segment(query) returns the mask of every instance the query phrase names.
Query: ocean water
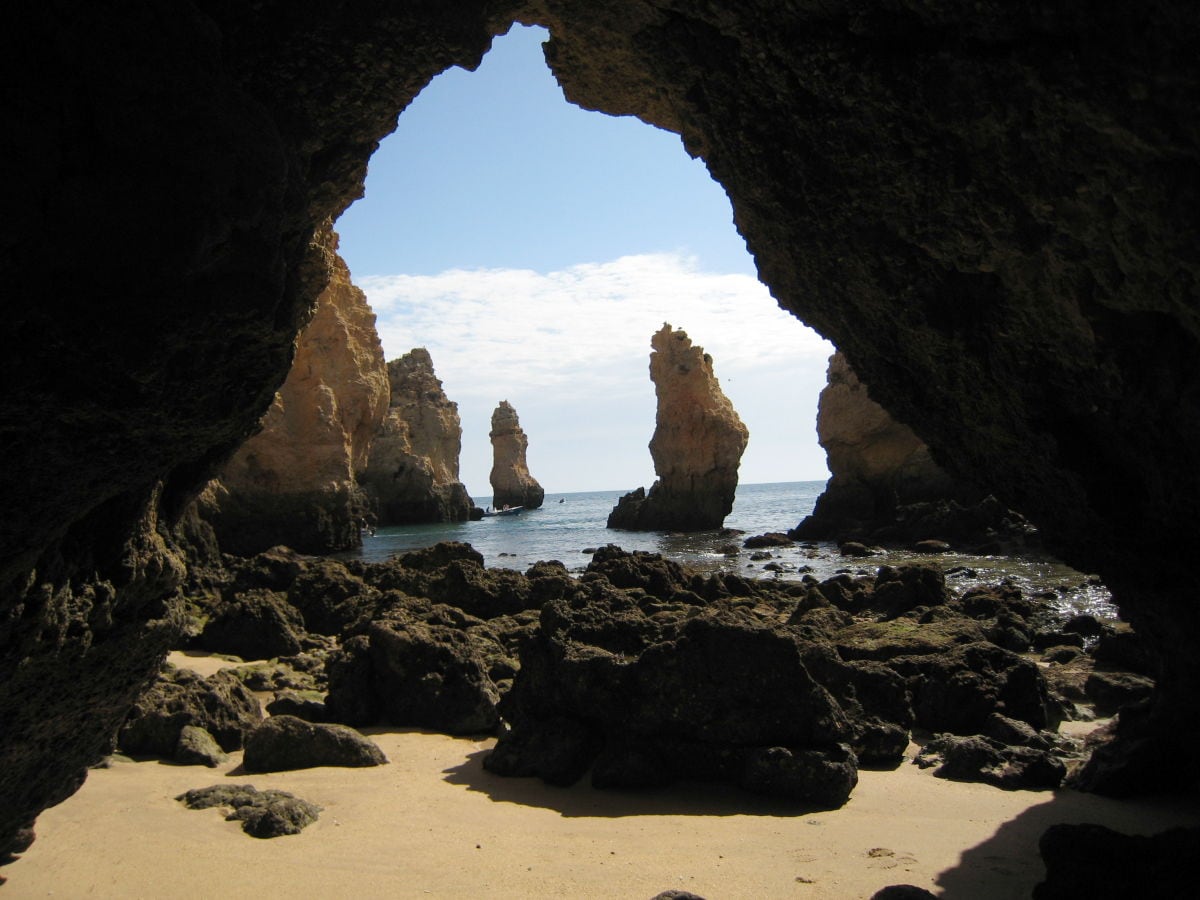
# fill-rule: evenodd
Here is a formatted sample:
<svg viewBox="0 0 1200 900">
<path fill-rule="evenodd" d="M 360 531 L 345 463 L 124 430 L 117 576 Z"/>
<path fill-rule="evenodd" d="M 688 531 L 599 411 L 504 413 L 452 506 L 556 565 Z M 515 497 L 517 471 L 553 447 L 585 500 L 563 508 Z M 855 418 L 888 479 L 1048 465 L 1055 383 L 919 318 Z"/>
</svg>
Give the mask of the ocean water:
<svg viewBox="0 0 1200 900">
<path fill-rule="evenodd" d="M 953 553 L 928 556 L 893 550 L 865 559 L 847 559 L 830 542 L 769 549 L 770 558 L 756 560 L 740 545 L 745 537 L 771 531 L 788 531 L 810 513 L 826 483 L 822 481 L 739 485 L 733 509 L 722 530 L 686 534 L 663 532 L 634 532 L 606 529 L 607 517 L 625 490 L 547 494 L 542 507 L 513 516 L 485 518 L 481 521 L 381 528 L 372 536 L 364 536 L 362 549 L 341 556 L 374 562 L 443 541 L 466 541 L 484 556 L 486 566 L 524 571 L 539 560 L 561 560 L 571 572 L 581 573 L 590 561 L 592 550 L 610 543 L 626 549 L 654 552 L 701 571 L 734 571 L 746 577 L 794 580 L 809 575 L 823 580 L 845 570 L 855 574 L 873 573 L 879 566 L 916 562 L 940 564 L 954 589 L 1011 580 L 1028 595 L 1044 594 L 1053 607 L 1066 614 L 1087 612 L 1109 619 L 1116 618 L 1110 595 L 1101 583 L 1052 559 L 1034 554 L 1019 556 L 977 556 Z"/>
</svg>

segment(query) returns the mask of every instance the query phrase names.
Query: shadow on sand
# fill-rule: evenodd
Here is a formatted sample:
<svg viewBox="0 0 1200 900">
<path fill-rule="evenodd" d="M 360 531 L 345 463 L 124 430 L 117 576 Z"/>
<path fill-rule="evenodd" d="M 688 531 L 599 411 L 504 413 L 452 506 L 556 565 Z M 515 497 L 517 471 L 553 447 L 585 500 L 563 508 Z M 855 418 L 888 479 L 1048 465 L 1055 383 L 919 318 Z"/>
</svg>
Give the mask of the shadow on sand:
<svg viewBox="0 0 1200 900">
<path fill-rule="evenodd" d="M 1033 806 L 1001 825 L 989 839 L 963 852 L 959 864 L 939 874 L 935 882 L 946 898 L 994 898 L 1029 897 L 1033 887 L 1045 878 L 1045 868 L 1038 849 L 1039 839 L 1051 825 L 1062 823 L 1097 823 L 1123 833 L 1151 835 L 1179 825 L 1200 824 L 1200 796 L 1163 797 L 1135 800 L 1117 800 L 1069 790 L 1060 790 L 1046 795 L 1046 801 Z M 1018 893 L 1012 892 L 1016 883 L 1025 887 Z"/>
<path fill-rule="evenodd" d="M 617 789 L 595 789 L 586 775 L 570 788 L 545 784 L 540 778 L 499 776 L 483 768 L 483 761 L 490 751 L 483 749 L 468 755 L 464 763 L 444 770 L 445 782 L 487 795 L 492 801 L 553 810 L 565 817 L 602 817 L 686 815 L 703 816 L 755 815 L 793 818 L 818 811 L 818 807 L 806 806 L 748 792 L 730 784 L 685 782 L 661 788 Z"/>
</svg>

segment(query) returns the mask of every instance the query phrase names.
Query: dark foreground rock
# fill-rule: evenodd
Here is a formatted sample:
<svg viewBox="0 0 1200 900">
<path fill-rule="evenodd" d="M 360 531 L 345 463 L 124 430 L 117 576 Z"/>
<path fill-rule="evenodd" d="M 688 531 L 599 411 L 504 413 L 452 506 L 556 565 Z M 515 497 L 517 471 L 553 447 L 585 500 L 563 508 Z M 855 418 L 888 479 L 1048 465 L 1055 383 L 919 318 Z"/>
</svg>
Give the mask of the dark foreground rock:
<svg viewBox="0 0 1200 900">
<path fill-rule="evenodd" d="M 828 642 L 805 637 L 804 615 L 785 625 L 805 587 L 773 588 L 731 577 L 694 575 L 654 554 L 628 554 L 611 547 L 602 549 L 570 595 L 545 603 L 538 631 L 521 648 L 521 668 L 500 709 L 510 726 L 484 763 L 490 771 L 510 775 L 538 775 L 550 783 L 570 784 L 591 768 L 593 783 L 603 788 L 660 785 L 679 779 L 728 781 L 818 807 L 842 805 L 856 782 L 859 752 L 877 761 L 900 759 L 912 719 L 901 677 L 880 664 L 842 661 Z"/>
<path fill-rule="evenodd" d="M 317 820 L 321 807 L 296 797 L 288 792 L 276 790 L 259 791 L 251 785 L 216 785 L 206 788 L 192 789 L 174 798 L 192 809 L 204 809 L 216 807 L 227 807 L 233 809 L 226 819 L 241 821 L 243 831 L 254 837 L 265 838 L 297 834 L 306 826 Z"/>
<path fill-rule="evenodd" d="M 496 706 L 499 698 L 484 661 L 470 637 L 460 628 L 416 622 L 386 622 L 371 623 L 365 634 L 350 639 L 330 667 L 330 689 L 325 706 L 330 719 L 351 724 L 384 723 L 401 726 L 424 727 L 459 735 L 491 731 L 498 722 Z"/>
<path fill-rule="evenodd" d="M 247 738 L 242 766 L 249 772 L 273 772 L 324 766 L 353 767 L 369 767 L 387 763 L 386 757 L 375 743 L 352 729 L 341 725 L 312 723 L 290 716 L 282 715 L 269 718 Z"/>
<path fill-rule="evenodd" d="M 962 736 L 943 734 L 937 736 L 922 748 L 914 762 L 923 768 L 937 766 L 934 775 L 951 780 L 981 782 L 1005 789 L 1052 790 L 1061 784 L 1066 772 L 1064 763 L 1047 750 L 1028 747 L 1006 745 L 1000 741 L 983 735 Z"/>
<path fill-rule="evenodd" d="M 262 718 L 260 703 L 231 671 L 223 670 L 207 678 L 187 669 L 178 669 L 169 665 L 163 669 L 155 683 L 139 697 L 117 735 L 117 746 L 122 752 L 132 755 L 149 755 L 169 758 L 174 756 L 184 726 L 195 726 L 206 730 L 226 752 L 241 748 L 245 735 L 257 727 Z"/>
<path fill-rule="evenodd" d="M 1085 897 L 1094 900 L 1115 900 L 1133 897 L 1148 897 L 1177 900 L 1196 896 L 1195 860 L 1200 859 L 1200 828 L 1172 829 L 1153 836 L 1126 835 L 1096 824 L 1059 824 L 1050 827 L 1039 840 L 1039 849 L 1046 866 L 1046 878 L 1033 891 L 1034 900 L 1074 900 Z"/>
</svg>

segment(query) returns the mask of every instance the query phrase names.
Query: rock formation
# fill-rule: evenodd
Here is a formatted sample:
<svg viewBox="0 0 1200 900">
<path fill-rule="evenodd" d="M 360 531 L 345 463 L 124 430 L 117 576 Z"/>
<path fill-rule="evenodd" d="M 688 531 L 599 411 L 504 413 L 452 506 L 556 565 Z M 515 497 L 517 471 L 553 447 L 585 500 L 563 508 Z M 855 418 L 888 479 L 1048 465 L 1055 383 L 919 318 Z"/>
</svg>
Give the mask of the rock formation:
<svg viewBox="0 0 1200 900">
<path fill-rule="evenodd" d="M 517 20 L 550 28 L 546 59 L 571 102 L 674 130 L 728 192 L 735 220 L 772 295 L 843 350 L 877 401 L 924 439 L 950 473 L 983 484 L 1036 523 L 1051 550 L 1079 570 L 1098 573 L 1154 650 L 1159 677 L 1155 702 L 1123 742 L 1141 756 L 1113 756 L 1098 789 L 1131 791 L 1165 785 L 1200 764 L 1200 606 L 1190 594 L 1194 563 L 1177 548 L 1200 546 L 1200 256 L 1198 121 L 1200 6 L 1189 0 L 1116 4 L 975 2 L 668 2 L 661 0 L 472 0 L 459 4 L 190 4 L 165 17 L 159 5 L 97 1 L 62 14 L 55 4 L 21 4 L 1 37 L 0 72 L 10 92 L 2 157 L 10 178 L 0 239 L 7 351 L 0 358 L 0 510 L 0 767 L 0 857 L 27 844 L 36 813 L 74 791 L 159 662 L 174 627 L 173 593 L 187 574 L 171 530 L 193 497 L 265 415 L 291 364 L 296 336 L 329 276 L 315 235 L 360 195 L 368 158 L 414 96 L 442 69 L 477 66 L 492 37 Z"/>
<path fill-rule="evenodd" d="M 379 525 L 467 521 L 471 516 L 472 502 L 459 478 L 459 459 L 461 448 L 461 427 L 456 403 L 449 400 L 434 372 L 430 355 L 425 348 L 417 348 L 387 364 L 390 393 L 389 409 L 373 440 L 366 465 L 359 477 Z"/>
<path fill-rule="evenodd" d="M 750 435 L 714 376 L 711 356 L 692 344 L 686 333 L 667 324 L 651 338 L 650 373 L 657 395 L 656 429 L 649 445 L 657 479 L 647 495 L 641 488 L 623 497 L 608 518 L 608 527 L 635 530 L 663 530 L 696 531 L 720 528 L 731 510 L 735 497 L 740 461 Z"/>
<path fill-rule="evenodd" d="M 493 466 L 489 477 L 493 492 L 493 504 L 498 508 L 506 506 L 521 506 L 531 509 L 539 508 L 543 503 L 544 491 L 540 485 L 529 473 L 526 458 L 528 440 L 520 425 L 516 410 L 504 399 L 492 413 L 490 436 L 493 448 Z"/>
<path fill-rule="evenodd" d="M 262 430 L 245 442 L 223 469 L 213 489 L 218 510 L 213 522 L 222 550 L 248 556 L 281 543 L 306 553 L 328 552 L 358 546 L 366 501 L 356 482 L 356 473 L 366 466 L 368 450 L 388 404 L 388 376 L 373 314 L 362 291 L 351 283 L 348 267 L 336 253 L 337 237 L 333 234 L 328 251 L 331 281 L 319 297 L 312 319 L 300 334 L 292 367 L 262 422 Z"/>
<path fill-rule="evenodd" d="M 867 386 L 859 380 L 843 354 L 837 352 L 830 358 L 826 386 L 820 394 L 817 421 L 817 437 L 826 454 L 831 477 L 812 514 L 789 533 L 793 538 L 805 540 L 827 539 L 909 544 L 932 539 L 977 546 L 998 542 L 1023 543 L 1034 530 L 1021 516 L 1010 511 L 975 487 L 952 477 L 933 460 L 925 443 L 907 426 L 897 421 L 870 397 Z"/>
</svg>

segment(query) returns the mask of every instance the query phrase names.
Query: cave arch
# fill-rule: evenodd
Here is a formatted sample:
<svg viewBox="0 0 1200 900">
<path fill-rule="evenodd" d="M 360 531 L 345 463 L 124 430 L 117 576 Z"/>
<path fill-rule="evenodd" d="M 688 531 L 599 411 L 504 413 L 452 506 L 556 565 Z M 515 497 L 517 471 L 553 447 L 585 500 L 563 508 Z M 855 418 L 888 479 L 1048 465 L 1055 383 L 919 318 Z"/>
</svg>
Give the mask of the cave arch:
<svg viewBox="0 0 1200 900">
<path fill-rule="evenodd" d="M 1200 680 L 1200 625 L 1185 550 L 1198 545 L 1200 415 L 1199 210 L 1200 9 L 1184 0 L 1096 8 L 1073 0 L 1031 8 L 999 2 L 875 4 L 677 3 L 664 0 L 471 0 L 457 5 L 372 2 L 238 4 L 200 0 L 190 5 L 91 3 L 62 18 L 49 4 L 15 13 L 2 55 L 12 139 L 4 147 L 12 197 L 0 237 L 11 352 L 3 357 L 5 462 L 0 529 L 0 855 L 20 848 L 33 815 L 71 792 L 162 653 L 170 610 L 162 602 L 184 575 L 178 520 L 194 490 L 261 417 L 290 363 L 292 341 L 325 277 L 315 236 L 358 192 L 369 153 L 418 89 L 448 64 L 477 65 L 492 36 L 516 20 L 550 28 L 549 64 L 574 103 L 640 118 L 678 132 L 730 193 L 739 227 L 776 297 L 837 344 L 888 410 L 913 426 L 949 471 L 986 481 L 1007 503 L 1030 514 L 1067 562 L 1102 575 L 1133 622 L 1158 644 L 1163 671 L 1142 775 L 1165 777 L 1195 762 L 1194 699 Z"/>
</svg>

